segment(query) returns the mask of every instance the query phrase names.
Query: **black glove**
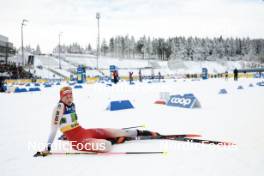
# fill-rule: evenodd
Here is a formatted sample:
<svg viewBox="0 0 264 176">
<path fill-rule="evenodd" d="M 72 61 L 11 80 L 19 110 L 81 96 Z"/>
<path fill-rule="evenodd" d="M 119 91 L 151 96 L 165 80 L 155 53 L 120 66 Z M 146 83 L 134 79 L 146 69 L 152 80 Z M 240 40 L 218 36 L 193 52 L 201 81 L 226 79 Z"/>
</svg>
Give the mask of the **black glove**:
<svg viewBox="0 0 264 176">
<path fill-rule="evenodd" d="M 47 149 L 49 152 L 51 149 L 51 144 L 48 144 Z"/>
<path fill-rule="evenodd" d="M 113 144 L 120 144 L 125 142 L 126 141 L 126 137 L 116 137 L 118 138 L 106 139 L 109 141 Z"/>
</svg>

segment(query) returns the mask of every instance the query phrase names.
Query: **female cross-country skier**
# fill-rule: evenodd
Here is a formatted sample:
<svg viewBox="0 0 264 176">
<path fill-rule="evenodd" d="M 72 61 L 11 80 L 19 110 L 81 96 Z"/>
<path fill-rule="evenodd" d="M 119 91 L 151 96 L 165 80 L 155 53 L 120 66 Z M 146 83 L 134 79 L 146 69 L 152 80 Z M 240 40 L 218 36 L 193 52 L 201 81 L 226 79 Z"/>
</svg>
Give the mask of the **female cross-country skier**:
<svg viewBox="0 0 264 176">
<path fill-rule="evenodd" d="M 67 140 L 71 141 L 72 147 L 73 149 L 81 151 L 94 152 L 109 152 L 113 144 L 117 144 L 125 142 L 125 137 L 150 136 L 155 136 L 160 135 L 156 132 L 149 131 L 143 130 L 135 130 L 115 129 L 105 128 L 85 129 L 78 123 L 77 116 L 75 109 L 75 105 L 73 102 L 72 90 L 71 87 L 63 87 L 60 91 L 60 100 L 54 110 L 52 117 L 51 127 L 51 131 L 48 140 L 48 144 L 46 148 L 42 153 L 47 155 L 51 149 L 51 145 L 53 142 L 57 131 L 59 127 L 59 129 L 67 139 Z"/>
</svg>

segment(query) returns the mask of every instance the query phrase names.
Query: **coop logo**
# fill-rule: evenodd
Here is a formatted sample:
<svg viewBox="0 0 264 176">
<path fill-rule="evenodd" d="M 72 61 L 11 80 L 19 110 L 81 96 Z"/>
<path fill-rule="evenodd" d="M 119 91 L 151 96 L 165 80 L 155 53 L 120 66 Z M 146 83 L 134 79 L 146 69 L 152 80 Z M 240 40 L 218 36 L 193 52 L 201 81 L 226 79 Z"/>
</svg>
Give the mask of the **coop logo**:
<svg viewBox="0 0 264 176">
<path fill-rule="evenodd" d="M 171 103 L 176 104 L 180 104 L 184 106 L 190 105 L 189 104 L 193 101 L 189 98 L 179 97 L 172 97 L 170 101 Z"/>
<path fill-rule="evenodd" d="M 167 105 L 170 106 L 185 108 L 190 108 L 199 107 L 200 105 L 199 101 L 196 98 L 193 94 L 184 94 L 183 96 L 181 95 L 173 95 L 171 96 L 169 101 Z"/>
</svg>

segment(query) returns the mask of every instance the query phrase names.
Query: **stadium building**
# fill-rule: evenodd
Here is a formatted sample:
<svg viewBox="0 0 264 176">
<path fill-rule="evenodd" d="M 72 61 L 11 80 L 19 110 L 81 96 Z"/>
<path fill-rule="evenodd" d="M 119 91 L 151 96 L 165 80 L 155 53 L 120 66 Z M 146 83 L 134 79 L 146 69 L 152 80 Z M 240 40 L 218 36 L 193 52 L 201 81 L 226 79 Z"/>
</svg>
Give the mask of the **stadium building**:
<svg viewBox="0 0 264 176">
<path fill-rule="evenodd" d="M 8 57 L 13 56 L 15 53 L 15 49 L 13 48 L 13 44 L 9 42 L 8 43 L 8 38 L 2 35 L 0 35 L 0 62 L 4 62 L 7 63 L 7 61 Z"/>
</svg>

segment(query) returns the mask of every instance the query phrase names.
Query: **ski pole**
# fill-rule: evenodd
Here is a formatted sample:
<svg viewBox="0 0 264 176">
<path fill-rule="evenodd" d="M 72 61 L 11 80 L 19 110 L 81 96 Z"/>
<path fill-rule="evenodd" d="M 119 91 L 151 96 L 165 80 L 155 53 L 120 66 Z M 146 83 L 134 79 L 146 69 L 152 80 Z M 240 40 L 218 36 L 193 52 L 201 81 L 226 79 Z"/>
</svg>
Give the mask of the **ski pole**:
<svg viewBox="0 0 264 176">
<path fill-rule="evenodd" d="M 169 153 L 166 151 L 157 151 L 155 152 L 111 152 L 103 153 L 87 152 L 55 152 L 45 153 L 45 154 L 41 152 L 37 152 L 34 156 L 34 157 L 43 156 L 43 157 L 49 155 L 109 155 L 107 156 L 112 155 L 138 155 L 155 154 L 162 154 L 166 155 Z"/>
<path fill-rule="evenodd" d="M 135 126 L 123 128 L 121 129 L 127 130 L 127 129 L 140 128 L 140 127 L 145 128 L 146 126 L 144 123 L 143 125 Z"/>
<path fill-rule="evenodd" d="M 71 152 L 59 153 L 61 152 L 53 153 L 50 154 L 54 155 L 80 155 L 84 154 L 85 156 L 85 154 L 92 155 L 125 155 L 129 154 L 129 155 L 133 154 L 137 155 L 138 154 L 164 154 L 168 152 L 155 151 L 157 152 L 115 152 L 99 153 L 95 153 L 89 152 L 91 153 L 85 152 Z"/>
</svg>

